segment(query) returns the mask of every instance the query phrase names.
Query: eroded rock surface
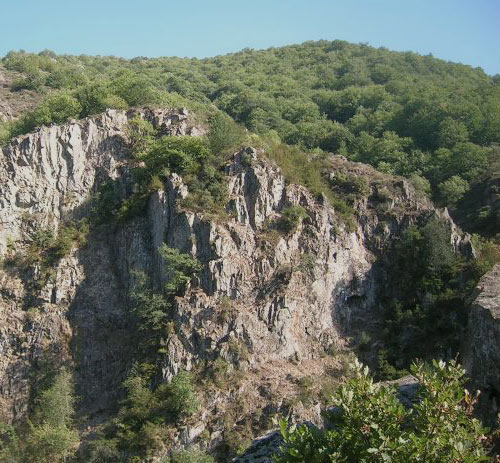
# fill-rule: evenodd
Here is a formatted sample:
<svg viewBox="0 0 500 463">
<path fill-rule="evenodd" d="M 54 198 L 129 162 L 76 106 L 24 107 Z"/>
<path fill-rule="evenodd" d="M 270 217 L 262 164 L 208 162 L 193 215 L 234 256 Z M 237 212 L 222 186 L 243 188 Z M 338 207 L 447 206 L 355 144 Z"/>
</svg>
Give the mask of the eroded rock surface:
<svg viewBox="0 0 500 463">
<path fill-rule="evenodd" d="M 25 414 L 34 372 L 48 357 L 74 367 L 80 406 L 92 420 L 108 412 L 120 393 L 120 384 L 129 370 L 135 330 L 130 314 L 130 296 L 136 270 L 146 273 L 160 292 L 170 275 L 157 250 L 164 243 L 198 258 L 203 268 L 176 303 L 170 334 L 164 340 L 163 379 L 168 380 L 181 369 L 193 370 L 206 361 L 223 360 L 230 370 L 238 371 L 239 387 L 207 390 L 203 408 L 177 435 L 179 445 L 189 445 L 204 436 L 202 446 L 220 443 L 230 421 L 237 429 L 249 416 L 260 430 L 269 425 L 265 418 L 286 410 L 289 415 L 316 422 L 320 419 L 318 404 L 308 407 L 289 405 L 300 389 L 300 379 L 307 376 L 322 377 L 337 366 L 331 352 L 342 350 L 354 330 L 376 318 L 378 288 L 384 284 L 380 257 L 390 242 L 412 223 L 423 223 L 437 213 L 428 201 L 419 197 L 405 180 L 382 174 L 366 166 L 337 157 L 331 158 L 331 176 L 339 172 L 366 178 L 366 193 L 355 201 L 353 223 L 348 223 L 324 197 L 318 199 L 301 186 L 287 184 L 278 167 L 252 147 L 235 154 L 226 167 L 229 195 L 226 217 L 215 217 L 180 207 L 189 190 L 180 177 L 172 173 L 162 188 L 152 194 L 143 215 L 122 223 L 99 226 L 90 233 L 87 246 L 73 251 L 61 260 L 35 296 L 27 278 L 11 267 L 0 270 L 0 409 L 3 419 L 16 420 Z M 0 255 L 22 252 L 28 246 L 30 233 L 41 226 L 55 229 L 65 220 L 84 217 L 89 213 L 89 199 L 106 181 L 115 180 L 123 197 L 134 190 L 125 124 L 136 115 L 151 121 L 163 134 L 201 136 L 204 128 L 195 126 L 185 110 L 108 111 L 99 116 L 58 126 L 44 127 L 32 134 L 18 138 L 2 149 L 0 160 Z M 303 207 L 307 215 L 291 233 L 280 233 L 271 226 L 291 204 Z M 466 236 L 454 228 L 450 240 L 458 250 L 471 245 Z"/>
<path fill-rule="evenodd" d="M 470 308 L 467 331 L 464 346 L 464 363 L 470 377 L 474 379 L 476 385 L 494 398 L 497 407 L 500 394 L 500 264 L 496 264 L 493 269 L 482 277 L 476 289 L 476 296 L 473 301 Z"/>
</svg>

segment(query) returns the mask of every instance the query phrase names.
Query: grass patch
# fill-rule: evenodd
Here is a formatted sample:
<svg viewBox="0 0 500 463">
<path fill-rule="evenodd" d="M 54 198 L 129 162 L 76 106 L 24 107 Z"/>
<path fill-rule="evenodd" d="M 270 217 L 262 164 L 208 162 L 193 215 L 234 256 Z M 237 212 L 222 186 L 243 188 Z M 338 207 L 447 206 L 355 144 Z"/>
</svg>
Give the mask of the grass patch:
<svg viewBox="0 0 500 463">
<path fill-rule="evenodd" d="M 332 188 L 327 176 L 332 167 L 328 154 L 320 151 L 313 153 L 307 153 L 295 146 L 291 146 L 280 143 L 270 143 L 265 152 L 265 156 L 276 163 L 280 168 L 287 182 L 301 185 L 307 188 L 317 199 L 321 200 L 325 196 L 335 210 L 341 220 L 347 227 L 350 232 L 354 229 L 354 211 L 343 198 L 340 192 L 335 192 Z M 363 191 L 362 185 L 357 187 Z"/>
</svg>

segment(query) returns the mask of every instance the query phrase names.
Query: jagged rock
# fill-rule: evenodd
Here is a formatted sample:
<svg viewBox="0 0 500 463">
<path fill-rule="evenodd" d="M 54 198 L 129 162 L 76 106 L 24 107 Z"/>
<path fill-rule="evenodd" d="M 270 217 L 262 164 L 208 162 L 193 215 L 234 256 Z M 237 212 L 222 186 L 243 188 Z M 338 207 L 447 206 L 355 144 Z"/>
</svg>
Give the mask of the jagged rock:
<svg viewBox="0 0 500 463">
<path fill-rule="evenodd" d="M 283 439 L 279 431 L 272 431 L 264 435 L 253 440 L 248 449 L 246 449 L 242 455 L 232 460 L 233 463 L 271 463 L 272 459 L 272 456 L 278 452 L 280 447 L 283 443 Z"/>
<path fill-rule="evenodd" d="M 62 259 L 34 299 L 27 298 L 31 289 L 23 277 L 7 269 L 0 270 L 0 412 L 8 421 L 23 417 L 30 389 L 29 370 L 47 353 L 74 366 L 79 404 L 94 421 L 107 412 L 119 396 L 120 385 L 130 366 L 135 328 L 130 315 L 130 295 L 138 270 L 147 273 L 156 289 L 162 289 L 170 275 L 157 250 L 163 243 L 196 257 L 203 267 L 183 296 L 178 296 L 170 334 L 164 340 L 163 379 L 168 380 L 181 369 L 191 370 L 195 366 L 218 359 L 225 361 L 229 372 L 240 372 L 241 384 L 234 390 L 208 391 L 204 408 L 192 422 L 202 422 L 211 444 L 219 442 L 225 414 L 236 413 L 235 423 L 271 406 L 275 413 L 285 406 L 283 400 L 297 393 L 297 380 L 307 375 L 320 376 L 337 361 L 326 353 L 345 345 L 354 326 L 365 326 L 376 318 L 377 288 L 384 282 L 380 258 L 390 241 L 412 223 L 424 222 L 436 212 L 428 200 L 419 198 L 407 182 L 337 156 L 332 158 L 332 169 L 367 178 L 368 193 L 357 200 L 352 225 L 348 226 L 325 198 L 316 198 L 304 188 L 287 182 L 277 166 L 252 147 L 236 153 L 226 167 L 229 198 L 224 219 L 181 208 L 182 201 L 190 192 L 180 176 L 172 174 L 166 181 L 163 189 L 152 194 L 143 215 L 113 226 L 100 226 L 89 234 L 87 246 Z M 28 135 L 17 138 L 3 148 L 0 160 L 0 255 L 27 248 L 27 235 L 37 226 L 55 228 L 66 219 L 85 217 L 89 213 L 88 199 L 108 180 L 117 181 L 124 196 L 133 190 L 125 124 L 135 115 L 150 120 L 162 134 L 202 136 L 206 129 L 193 125 L 187 110 L 146 110 L 110 111 L 98 116 L 57 126 L 43 127 Z M 301 205 L 308 215 L 288 234 L 278 233 L 272 225 L 288 205 Z M 197 425 L 178 436 L 178 443 L 189 444 L 204 430 Z M 294 411 L 300 420 L 318 420 L 313 408 Z M 391 196 L 380 209 L 380 190 L 384 187 Z M 36 309 L 27 312 L 27 301 L 35 300 Z"/>
<path fill-rule="evenodd" d="M 390 381 L 386 381 L 379 384 L 385 386 L 389 386 L 396 387 L 397 391 L 397 396 L 400 401 L 405 407 L 409 408 L 415 403 L 419 386 L 418 380 L 414 376 L 410 375 L 407 375 L 403 377 L 396 380 Z"/>
<path fill-rule="evenodd" d="M 478 283 L 475 297 L 470 308 L 466 334 L 464 342 L 464 364 L 469 375 L 477 386 L 491 396 L 494 400 L 493 407 L 497 408 L 500 395 L 500 276 L 500 264 L 496 264 L 491 271 L 485 274 Z"/>
<path fill-rule="evenodd" d="M 86 249 L 74 253 L 60 261 L 52 276 L 37 295 L 36 319 L 41 321 L 34 324 L 26 320 L 31 316 L 26 305 L 26 283 L 8 269 L 0 270 L 0 343 L 3 347 L 0 359 L 0 393 L 2 397 L 0 414 L 9 419 L 22 417 L 27 405 L 30 366 L 46 355 L 58 355 L 60 361 L 69 361 L 69 342 L 71 338 L 78 359 L 77 386 L 90 412 L 105 408 L 116 394 L 126 368 L 129 335 L 127 297 L 128 272 L 132 268 L 147 268 L 151 263 L 150 244 L 145 251 L 144 239 L 148 236 L 147 223 L 138 220 L 119 230 L 115 243 L 112 231 L 102 230 L 91 238 Z M 88 200 L 106 180 L 122 179 L 125 189 L 129 180 L 129 156 L 124 128 L 128 120 L 136 116 L 149 120 L 164 133 L 174 135 L 191 133 L 193 128 L 186 111 L 144 109 L 125 111 L 108 110 L 104 114 L 59 126 L 42 127 L 32 134 L 19 137 L 1 149 L 0 161 L 0 256 L 5 255 L 9 243 L 15 243 L 18 253 L 23 248 L 27 234 L 37 227 L 57 229 L 59 222 L 88 215 Z M 123 257 L 118 263 L 122 272 L 116 272 L 114 243 Z M 203 129 L 198 128 L 198 133 L 203 134 Z"/>
</svg>

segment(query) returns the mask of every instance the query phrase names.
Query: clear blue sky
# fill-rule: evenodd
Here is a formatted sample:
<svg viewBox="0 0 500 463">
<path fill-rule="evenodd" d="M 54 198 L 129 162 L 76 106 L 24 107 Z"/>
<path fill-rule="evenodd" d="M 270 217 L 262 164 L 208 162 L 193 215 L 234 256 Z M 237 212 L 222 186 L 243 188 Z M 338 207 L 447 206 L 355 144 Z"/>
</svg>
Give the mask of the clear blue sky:
<svg viewBox="0 0 500 463">
<path fill-rule="evenodd" d="M 396 50 L 408 50 L 481 67 L 490 74 L 500 73 L 500 0 L 223 0 L 14 0 L 0 0 L 0 56 L 13 49 L 22 49 L 35 52 L 48 48 L 58 53 L 121 56 L 129 58 L 136 56 L 188 56 L 205 57 L 237 51 L 243 48 L 264 48 L 321 39 L 341 39 L 357 43 L 361 42 Z"/>
</svg>

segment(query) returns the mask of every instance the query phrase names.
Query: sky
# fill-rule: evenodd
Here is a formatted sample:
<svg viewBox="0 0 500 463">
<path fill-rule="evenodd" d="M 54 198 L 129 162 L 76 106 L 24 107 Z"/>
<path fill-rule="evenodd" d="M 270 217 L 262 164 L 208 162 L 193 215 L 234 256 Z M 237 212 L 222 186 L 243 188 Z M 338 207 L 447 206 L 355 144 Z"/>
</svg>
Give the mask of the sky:
<svg viewBox="0 0 500 463">
<path fill-rule="evenodd" d="M 97 55 L 112 55 L 130 58 L 137 56 L 172 56 L 207 57 L 233 52 L 246 48 L 258 49 L 322 39 L 329 40 L 338 39 L 401 51 L 414 51 L 425 55 L 431 53 L 436 57 L 483 68 L 488 74 L 500 74 L 500 0 L 235 0 L 41 0 L 0 0 L 0 57 L 10 50 L 22 49 L 35 53 L 47 48 L 57 53 Z"/>
</svg>

